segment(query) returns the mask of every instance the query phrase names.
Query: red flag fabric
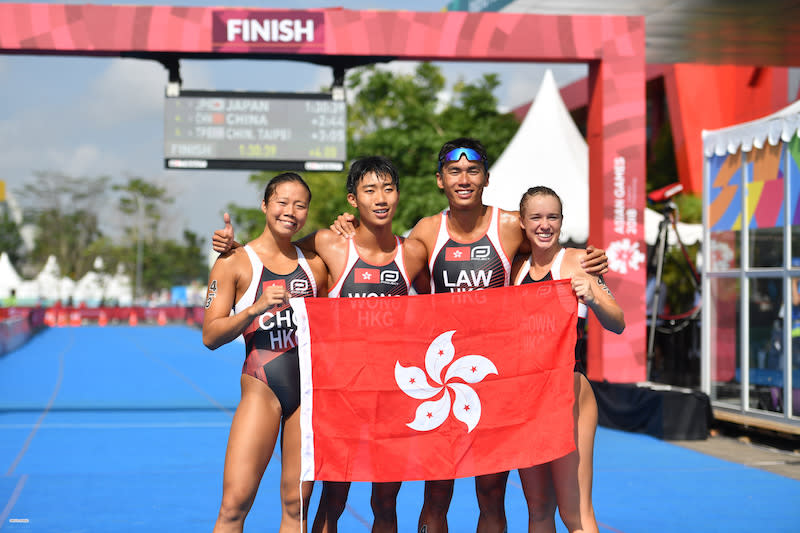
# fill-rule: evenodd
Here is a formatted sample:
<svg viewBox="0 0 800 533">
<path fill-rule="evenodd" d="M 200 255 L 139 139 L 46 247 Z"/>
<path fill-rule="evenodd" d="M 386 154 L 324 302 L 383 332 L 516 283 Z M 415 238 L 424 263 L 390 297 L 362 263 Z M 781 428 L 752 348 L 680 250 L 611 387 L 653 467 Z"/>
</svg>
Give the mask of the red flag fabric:
<svg viewBox="0 0 800 533">
<path fill-rule="evenodd" d="M 492 473 L 544 463 L 575 450 L 572 419 L 574 347 L 576 340 L 577 302 L 568 279 L 550 282 L 469 292 L 379 298 L 291 299 L 296 319 L 301 375 L 302 479 L 337 481 L 393 481 L 450 479 Z"/>
</svg>

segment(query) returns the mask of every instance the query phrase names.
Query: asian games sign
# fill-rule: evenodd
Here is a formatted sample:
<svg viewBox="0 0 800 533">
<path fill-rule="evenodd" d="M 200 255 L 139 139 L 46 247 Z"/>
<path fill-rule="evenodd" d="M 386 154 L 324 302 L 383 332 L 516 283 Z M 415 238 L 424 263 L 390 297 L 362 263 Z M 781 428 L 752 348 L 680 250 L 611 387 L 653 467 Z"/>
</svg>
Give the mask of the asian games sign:
<svg viewBox="0 0 800 533">
<path fill-rule="evenodd" d="M 646 258 L 645 253 L 640 249 L 639 234 L 639 211 L 633 204 L 637 193 L 636 189 L 637 181 L 632 179 L 629 184 L 626 178 L 626 161 L 624 157 L 619 156 L 614 158 L 613 167 L 614 172 L 613 183 L 613 225 L 614 233 L 619 237 L 609 243 L 606 252 L 609 259 L 609 270 L 622 274 L 640 270 Z"/>
<path fill-rule="evenodd" d="M 214 51 L 237 52 L 297 53 L 315 53 L 324 51 L 324 13 L 311 11 L 282 11 L 242 10 L 216 10 L 212 14 L 212 47 Z"/>
</svg>

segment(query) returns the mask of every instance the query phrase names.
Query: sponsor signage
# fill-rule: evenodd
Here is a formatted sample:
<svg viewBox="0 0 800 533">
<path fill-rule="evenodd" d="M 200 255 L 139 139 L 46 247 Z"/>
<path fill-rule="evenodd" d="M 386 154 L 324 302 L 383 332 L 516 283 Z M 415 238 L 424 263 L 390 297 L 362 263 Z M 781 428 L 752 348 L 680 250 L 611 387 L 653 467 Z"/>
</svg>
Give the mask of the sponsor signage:
<svg viewBox="0 0 800 533">
<path fill-rule="evenodd" d="M 249 169 L 321 171 L 343 171 L 346 158 L 346 102 L 332 99 L 331 94 L 317 93 L 310 94 L 194 91 L 181 91 L 177 97 L 166 97 L 164 141 L 165 167 L 171 169 Z"/>
</svg>

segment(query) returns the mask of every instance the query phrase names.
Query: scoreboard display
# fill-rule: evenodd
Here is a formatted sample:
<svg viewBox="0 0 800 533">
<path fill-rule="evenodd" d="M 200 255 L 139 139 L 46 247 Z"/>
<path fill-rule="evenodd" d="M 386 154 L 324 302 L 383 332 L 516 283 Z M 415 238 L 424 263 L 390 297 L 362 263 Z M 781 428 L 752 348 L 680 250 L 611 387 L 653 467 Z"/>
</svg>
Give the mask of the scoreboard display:
<svg viewBox="0 0 800 533">
<path fill-rule="evenodd" d="M 272 93 L 201 91 L 190 90 L 165 99 L 165 118 L 164 141 L 165 167 L 169 169 L 221 169 L 342 171 L 346 160 L 346 103 L 342 100 L 334 100 L 329 93 Z"/>
</svg>

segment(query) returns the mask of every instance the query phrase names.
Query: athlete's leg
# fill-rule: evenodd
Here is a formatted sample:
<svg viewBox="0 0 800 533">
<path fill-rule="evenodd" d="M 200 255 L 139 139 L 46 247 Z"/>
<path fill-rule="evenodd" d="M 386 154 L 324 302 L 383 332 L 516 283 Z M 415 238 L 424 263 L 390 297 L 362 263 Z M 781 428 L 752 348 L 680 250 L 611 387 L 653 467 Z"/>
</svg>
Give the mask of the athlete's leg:
<svg viewBox="0 0 800 533">
<path fill-rule="evenodd" d="M 332 482 L 324 481 L 322 491 L 316 516 L 313 524 L 312 533 L 336 533 L 338 520 L 345 508 L 350 486 L 350 482 Z"/>
<path fill-rule="evenodd" d="M 242 531 L 244 520 L 252 505 L 262 476 L 272 454 L 280 427 L 281 411 L 278 399 L 266 384 L 244 373 L 241 377 L 242 396 L 232 421 L 225 459 L 222 502 L 214 530 L 215 532 Z"/>
<path fill-rule="evenodd" d="M 306 532 L 307 526 L 308 504 L 313 487 L 313 482 L 302 482 L 302 501 L 301 503 L 300 473 L 301 442 L 300 433 L 300 411 L 298 407 L 284 422 L 281 438 L 282 460 L 281 483 L 282 518 L 280 528 L 280 533 L 295 533 L 299 531 Z"/>
<path fill-rule="evenodd" d="M 418 523 L 418 528 L 420 532 L 431 533 L 445 533 L 448 531 L 447 520 L 447 514 L 453 493 L 454 484 L 454 480 L 437 480 L 435 481 L 426 481 L 425 484 L 423 505 Z"/>
<path fill-rule="evenodd" d="M 477 533 L 502 533 L 506 531 L 505 499 L 506 487 L 509 471 L 479 476 L 475 477 L 476 494 L 480 512 L 477 529 Z"/>
<path fill-rule="evenodd" d="M 594 445 L 598 420 L 598 406 L 591 385 L 584 374 L 578 373 L 580 390 L 578 398 L 578 410 L 577 425 L 578 429 L 577 450 L 579 455 L 578 476 L 578 482 L 580 493 L 580 505 L 582 521 L 586 531 L 598 531 L 598 527 L 594 512 L 592 497 L 593 473 L 593 457 Z"/>
<path fill-rule="evenodd" d="M 541 464 L 519 470 L 519 475 L 529 511 L 528 531 L 538 533 L 555 533 L 556 529 L 555 521 L 556 497 L 552 479 L 551 463 Z"/>
<path fill-rule="evenodd" d="M 597 424 L 597 405 L 590 384 L 582 374 L 574 373 L 575 401 L 573 412 L 576 444 L 577 450 L 552 463 L 553 478 L 560 515 L 569 532 L 580 532 L 599 533 L 591 500 L 591 495 L 594 436 Z"/>
<path fill-rule="evenodd" d="M 383 483 L 372 483 L 371 507 L 373 511 L 374 519 L 372 530 L 373 533 L 397 533 L 397 516 L 396 507 L 397 497 L 401 484 L 400 482 L 385 482 Z"/>
</svg>

